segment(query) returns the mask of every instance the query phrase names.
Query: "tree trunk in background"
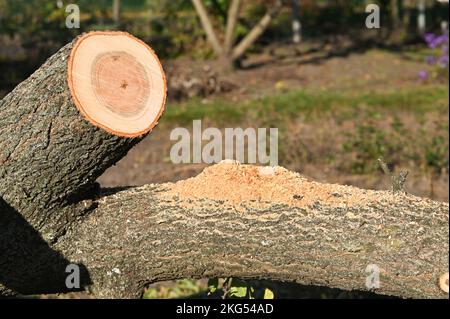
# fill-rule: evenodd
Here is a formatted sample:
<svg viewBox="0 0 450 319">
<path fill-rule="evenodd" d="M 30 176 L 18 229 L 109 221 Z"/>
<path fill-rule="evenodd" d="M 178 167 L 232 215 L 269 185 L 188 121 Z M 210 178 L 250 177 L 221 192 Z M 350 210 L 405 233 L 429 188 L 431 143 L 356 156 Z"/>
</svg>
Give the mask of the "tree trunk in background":
<svg viewBox="0 0 450 319">
<path fill-rule="evenodd" d="M 192 0 L 193 3 L 199 17 L 204 30 L 207 36 L 208 40 L 211 44 L 216 55 L 219 56 L 222 54 L 222 46 L 221 46 L 214 30 L 212 22 L 209 17 L 205 7 L 204 6 L 202 0 Z"/>
<path fill-rule="evenodd" d="M 277 0 L 273 6 L 269 8 L 266 14 L 261 19 L 244 38 L 242 41 L 233 48 L 238 17 L 241 6 L 241 0 L 233 0 L 230 5 L 228 12 L 225 39 L 222 47 L 215 32 L 211 21 L 202 0 L 191 0 L 196 10 L 209 42 L 210 42 L 217 57 L 220 71 L 226 73 L 232 70 L 236 61 L 242 58 L 245 52 L 263 33 L 267 28 L 275 16 L 278 14 L 282 7 L 282 1 Z"/>
<path fill-rule="evenodd" d="M 229 72 L 234 69 L 235 61 L 231 57 L 233 47 L 235 43 L 236 31 L 239 15 L 242 3 L 242 0 L 233 0 L 230 5 L 227 16 L 227 21 L 226 25 L 225 38 L 222 50 L 218 59 L 220 70 L 225 73 Z"/>
<path fill-rule="evenodd" d="M 302 38 L 302 29 L 300 15 L 300 0 L 292 0 L 292 13 L 293 19 L 292 24 L 293 38 L 293 42 L 294 44 L 298 44 L 301 42 Z"/>
<path fill-rule="evenodd" d="M 227 17 L 227 21 L 225 37 L 224 46 L 224 52 L 229 55 L 231 51 L 235 41 L 237 23 L 239 15 L 240 9 L 242 3 L 241 0 L 233 0 L 229 8 L 229 9 Z"/>
<path fill-rule="evenodd" d="M 242 57 L 246 50 L 260 37 L 270 24 L 273 19 L 280 11 L 282 7 L 282 2 L 277 0 L 273 7 L 269 8 L 267 12 L 258 23 L 244 38 L 233 50 L 232 55 L 232 59 L 236 60 Z"/>
<path fill-rule="evenodd" d="M 426 30 L 426 0 L 418 0 L 418 10 L 417 25 L 418 31 L 420 34 L 424 34 Z"/>
<path fill-rule="evenodd" d="M 113 0 L 113 17 L 114 23 L 116 27 L 120 26 L 121 10 L 121 1 L 119 0 Z"/>
<path fill-rule="evenodd" d="M 393 29 L 392 31 L 395 32 L 396 30 L 400 25 L 400 19 L 399 4 L 399 0 L 391 0 L 390 8 L 391 12 L 391 25 Z"/>
<path fill-rule="evenodd" d="M 402 24 L 405 31 L 409 31 L 409 28 L 411 24 L 411 10 L 412 12 L 413 3 L 411 3 L 411 0 L 403 0 L 402 3 Z"/>
</svg>

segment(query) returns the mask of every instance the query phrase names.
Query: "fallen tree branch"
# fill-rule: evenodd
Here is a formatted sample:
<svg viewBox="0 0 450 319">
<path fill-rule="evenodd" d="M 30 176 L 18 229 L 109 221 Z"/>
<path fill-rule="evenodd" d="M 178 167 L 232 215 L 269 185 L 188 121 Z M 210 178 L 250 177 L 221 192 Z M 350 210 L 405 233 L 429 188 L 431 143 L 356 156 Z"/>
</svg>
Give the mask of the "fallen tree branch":
<svg viewBox="0 0 450 319">
<path fill-rule="evenodd" d="M 367 191 L 349 187 L 313 183 L 285 172 L 279 178 L 304 185 L 296 193 L 284 194 L 282 200 L 266 201 L 264 192 L 252 199 L 252 195 L 241 202 L 233 201 L 242 189 L 227 191 L 221 200 L 208 193 L 204 199 L 197 197 L 198 189 L 215 187 L 205 176 L 216 175 L 218 179 L 239 175 L 248 177 L 255 167 L 230 164 L 220 164 L 210 168 L 198 178 L 173 184 L 153 185 L 125 189 L 105 191 L 97 201 L 98 207 L 86 217 L 71 225 L 64 236 L 52 247 L 68 260 L 82 265 L 87 271 L 83 282 L 89 282 L 90 290 L 101 298 L 138 298 L 147 284 L 158 281 L 190 277 L 232 277 L 293 281 L 303 284 L 324 286 L 350 290 L 366 290 L 367 265 L 376 265 L 380 271 L 380 287 L 374 291 L 380 294 L 417 298 L 445 298 L 449 296 L 438 287 L 439 277 L 448 270 L 448 204 L 385 191 Z M 49 282 L 53 281 L 55 273 L 47 273 Z M 266 175 L 254 177 L 266 183 Z M 256 183 L 254 179 L 243 187 L 251 187 Z"/>
<path fill-rule="evenodd" d="M 151 49 L 141 41 L 124 32 L 91 32 L 81 36 L 62 48 L 45 62 L 38 70 L 0 101 L 0 197 L 24 217 L 46 240 L 55 241 L 64 230 L 66 223 L 84 213 L 86 207 L 73 205 L 94 193 L 93 183 L 106 169 L 118 161 L 154 127 L 164 107 L 165 95 L 165 80 L 161 65 Z"/>
<path fill-rule="evenodd" d="M 147 284 L 158 281 L 191 277 L 231 277 L 280 280 L 352 290 L 366 290 L 367 265 L 376 265 L 380 270 L 380 286 L 376 293 L 403 297 L 422 298 L 448 298 L 438 287 L 439 277 L 448 270 L 448 204 L 419 198 L 412 195 L 367 191 L 367 197 L 381 199 L 358 202 L 347 206 L 321 200 L 305 206 L 262 201 L 264 207 L 252 206 L 262 202 L 257 197 L 237 206 L 227 200 L 192 198 L 176 195 L 171 184 L 165 184 L 106 191 L 98 201 L 98 207 L 86 217 L 72 224 L 58 242 L 51 247 L 68 261 L 80 264 L 87 270 L 83 282 L 91 284 L 91 291 L 100 297 L 138 298 Z M 343 187 L 330 195 L 345 202 L 356 189 Z M 46 273 L 48 283 L 63 279 L 62 266 L 58 277 L 56 272 Z M 16 291 L 31 293 L 30 283 L 26 282 L 24 290 L 16 283 Z M 303 195 L 287 194 L 295 201 Z M 225 196 L 237 195 L 231 188 Z M 331 186 L 324 185 L 325 189 L 334 190 Z M 304 193 L 305 189 L 298 189 L 299 194 Z"/>
<path fill-rule="evenodd" d="M 179 184 L 151 185 L 111 192 L 100 199 L 98 208 L 80 225 L 71 228 L 65 237 L 54 247 L 71 260 L 82 263 L 89 269 L 94 292 L 103 297 L 139 297 L 145 285 L 153 282 L 181 278 L 230 277 L 280 280 L 352 290 L 366 290 L 367 265 L 376 265 L 380 270 L 380 286 L 376 293 L 403 297 L 432 298 L 448 297 L 438 286 L 439 277 L 448 270 L 448 204 L 427 200 L 404 194 L 394 195 L 390 192 L 361 191 L 369 201 L 350 203 L 357 189 L 318 184 L 325 192 L 329 190 L 336 201 L 324 201 L 317 195 L 318 201 L 304 206 L 274 201 L 270 203 L 254 197 L 237 205 L 228 199 L 234 196 L 245 196 L 229 188 L 223 200 L 192 197 L 177 191 Z M 216 177 L 222 179 L 236 174 L 236 168 L 224 163 L 209 169 L 210 176 L 225 164 L 225 170 Z M 199 183 L 205 178 L 198 177 L 188 182 L 185 188 L 214 188 L 210 181 L 202 187 Z M 312 185 L 302 180 L 306 187 L 298 190 L 308 202 L 307 188 Z M 238 171 L 244 175 L 254 168 L 247 166 L 238 166 Z"/>
<path fill-rule="evenodd" d="M 364 190 L 352 187 L 315 183 L 284 169 L 224 163 L 210 167 L 197 177 L 173 184 L 149 185 L 133 188 L 102 190 L 95 186 L 95 178 L 121 157 L 141 139 L 140 128 L 126 127 L 137 132 L 134 138 L 121 137 L 110 126 L 113 122 L 93 123 L 89 117 L 95 115 L 96 109 L 85 115 L 77 104 L 66 80 L 66 58 L 72 49 L 71 43 L 55 55 L 39 70 L 0 102 L 0 174 L 0 295 L 66 292 L 67 265 L 77 263 L 80 267 L 82 285 L 100 297 L 138 298 L 146 285 L 156 281 L 189 277 L 232 277 L 280 280 L 352 290 L 374 289 L 376 293 L 404 297 L 431 298 L 449 298 L 438 286 L 440 277 L 448 271 L 448 204 L 429 200 L 402 193 Z M 107 99 L 111 94 L 121 102 L 117 106 L 118 117 L 136 108 L 132 105 L 123 110 L 123 92 L 114 87 L 102 97 Z M 366 288 L 367 270 L 380 270 L 379 286 Z M 151 117 L 143 125 L 151 128 L 157 118 Z M 104 98 L 93 104 L 103 108 Z M 129 79 L 126 73 L 119 76 Z"/>
<path fill-rule="evenodd" d="M 62 255 L 51 248 L 65 232 L 68 227 L 95 208 L 94 198 L 99 190 L 94 181 L 109 167 L 119 160 L 155 126 L 164 106 L 166 90 L 164 73 L 157 57 L 146 44 L 124 32 L 92 32 L 82 35 L 62 48 L 50 58 L 34 73 L 0 101 L 0 295 L 54 291 L 64 288 L 64 271 L 68 261 Z"/>
</svg>

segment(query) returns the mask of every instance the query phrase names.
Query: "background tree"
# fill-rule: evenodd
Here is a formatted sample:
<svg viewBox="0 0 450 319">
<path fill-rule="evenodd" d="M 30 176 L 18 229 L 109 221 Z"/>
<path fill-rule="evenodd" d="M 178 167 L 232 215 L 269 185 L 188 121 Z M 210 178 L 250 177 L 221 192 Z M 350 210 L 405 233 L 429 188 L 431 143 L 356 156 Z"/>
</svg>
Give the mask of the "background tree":
<svg viewBox="0 0 450 319">
<path fill-rule="evenodd" d="M 292 13 L 293 19 L 292 23 L 293 35 L 293 43 L 297 44 L 301 42 L 302 34 L 301 26 L 300 13 L 300 0 L 292 0 Z"/>
<path fill-rule="evenodd" d="M 397 29 L 400 25 L 400 17 L 399 4 L 399 0 L 392 0 L 390 1 L 391 19 L 391 25 L 393 29 Z"/>
<path fill-rule="evenodd" d="M 239 43 L 235 45 L 235 34 L 242 2 L 241 0 L 232 0 L 227 13 L 226 24 L 225 39 L 223 43 L 219 42 L 219 37 L 214 29 L 213 24 L 203 3 L 202 0 L 191 0 L 200 19 L 202 26 L 211 45 L 217 57 L 218 57 L 219 65 L 222 71 L 228 71 L 232 69 L 236 61 L 240 59 L 246 51 L 263 33 L 270 24 L 274 17 L 278 14 L 282 7 L 282 1 L 277 0 L 267 10 L 265 14 L 255 26 L 251 30 Z"/>
<path fill-rule="evenodd" d="M 121 1 L 119 0 L 114 0 L 113 3 L 113 18 L 115 26 L 118 27 L 120 24 L 121 5 Z"/>
<path fill-rule="evenodd" d="M 418 0 L 418 14 L 417 21 L 418 31 L 421 35 L 422 34 L 425 32 L 426 26 L 426 18 L 425 14 L 426 10 L 426 1 L 424 0 Z"/>
</svg>

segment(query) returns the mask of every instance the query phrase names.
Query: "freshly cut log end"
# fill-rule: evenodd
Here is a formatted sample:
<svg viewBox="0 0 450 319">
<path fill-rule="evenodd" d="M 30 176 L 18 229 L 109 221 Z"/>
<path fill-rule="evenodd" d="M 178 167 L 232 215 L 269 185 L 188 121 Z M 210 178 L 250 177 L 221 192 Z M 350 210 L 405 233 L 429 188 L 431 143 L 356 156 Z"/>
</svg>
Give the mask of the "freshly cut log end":
<svg viewBox="0 0 450 319">
<path fill-rule="evenodd" d="M 90 32 L 79 37 L 75 43 L 71 52 L 68 63 L 68 83 L 75 105 L 87 120 L 113 134 L 125 137 L 133 137 L 145 134 L 154 127 L 163 111 L 166 98 L 166 82 L 163 69 L 158 58 L 150 47 L 140 40 L 127 33 L 110 31 L 106 32 Z"/>
<path fill-rule="evenodd" d="M 85 206 L 71 206 L 96 193 L 94 182 L 104 171 L 118 161 L 154 127 L 163 110 L 166 94 L 165 78 L 161 65 L 153 52 L 146 44 L 124 32 L 93 32 L 82 35 L 64 46 L 53 55 L 36 71 L 0 101 L 0 200 L 20 214 L 48 242 L 57 241 L 66 226 L 76 215 L 85 213 Z M 0 237 L 0 252 L 4 248 Z M 2 273 L 0 264 L 0 278 Z"/>
<path fill-rule="evenodd" d="M 441 277 L 439 279 L 439 286 L 441 290 L 448 294 L 449 292 L 449 274 L 448 272 L 441 275 Z"/>
</svg>

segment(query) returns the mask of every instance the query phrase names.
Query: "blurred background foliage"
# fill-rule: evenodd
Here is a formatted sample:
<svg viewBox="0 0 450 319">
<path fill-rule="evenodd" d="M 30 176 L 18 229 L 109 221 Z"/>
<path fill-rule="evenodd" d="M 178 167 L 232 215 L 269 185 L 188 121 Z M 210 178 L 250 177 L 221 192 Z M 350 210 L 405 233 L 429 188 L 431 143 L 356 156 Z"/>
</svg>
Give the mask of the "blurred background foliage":
<svg viewBox="0 0 450 319">
<path fill-rule="evenodd" d="M 203 30 L 190 0 L 120 0 L 120 22 L 116 23 L 113 18 L 113 0 L 80 0 L 76 1 L 56 0 L 0 0 L 0 65 L 2 72 L 0 83 L 0 94 L 8 91 L 40 65 L 47 57 L 78 34 L 91 30 L 118 29 L 125 30 L 151 44 L 162 58 L 173 58 L 184 55 L 200 58 L 208 58 L 212 56 L 212 50 L 205 40 Z M 364 10 L 368 1 L 358 0 L 345 1 L 339 0 L 302 0 L 301 5 L 301 20 L 304 39 L 315 38 L 328 35 L 346 34 L 361 32 L 362 23 L 367 15 Z M 403 42 L 417 41 L 419 35 L 416 31 L 417 10 L 416 1 L 405 0 L 399 2 L 401 9 L 398 16 L 400 27 L 379 36 L 387 43 L 386 37 L 395 31 Z M 291 41 L 292 33 L 291 27 L 292 15 L 289 1 L 285 1 L 283 9 L 262 37 L 257 40 L 256 47 L 276 41 L 287 43 Z M 236 32 L 238 40 L 253 27 L 265 12 L 270 1 L 254 0 L 244 2 Z M 204 0 L 205 4 L 215 27 L 219 29 L 223 26 L 230 0 Z M 426 13 L 428 30 L 437 30 L 441 20 L 448 20 L 448 11 L 443 9 L 436 0 L 428 6 Z M 66 6 L 71 3 L 75 3 L 81 8 L 81 29 L 69 29 L 65 27 Z M 390 0 L 375 1 L 383 8 L 390 9 L 381 11 L 382 24 L 389 24 L 391 13 Z"/>
</svg>

